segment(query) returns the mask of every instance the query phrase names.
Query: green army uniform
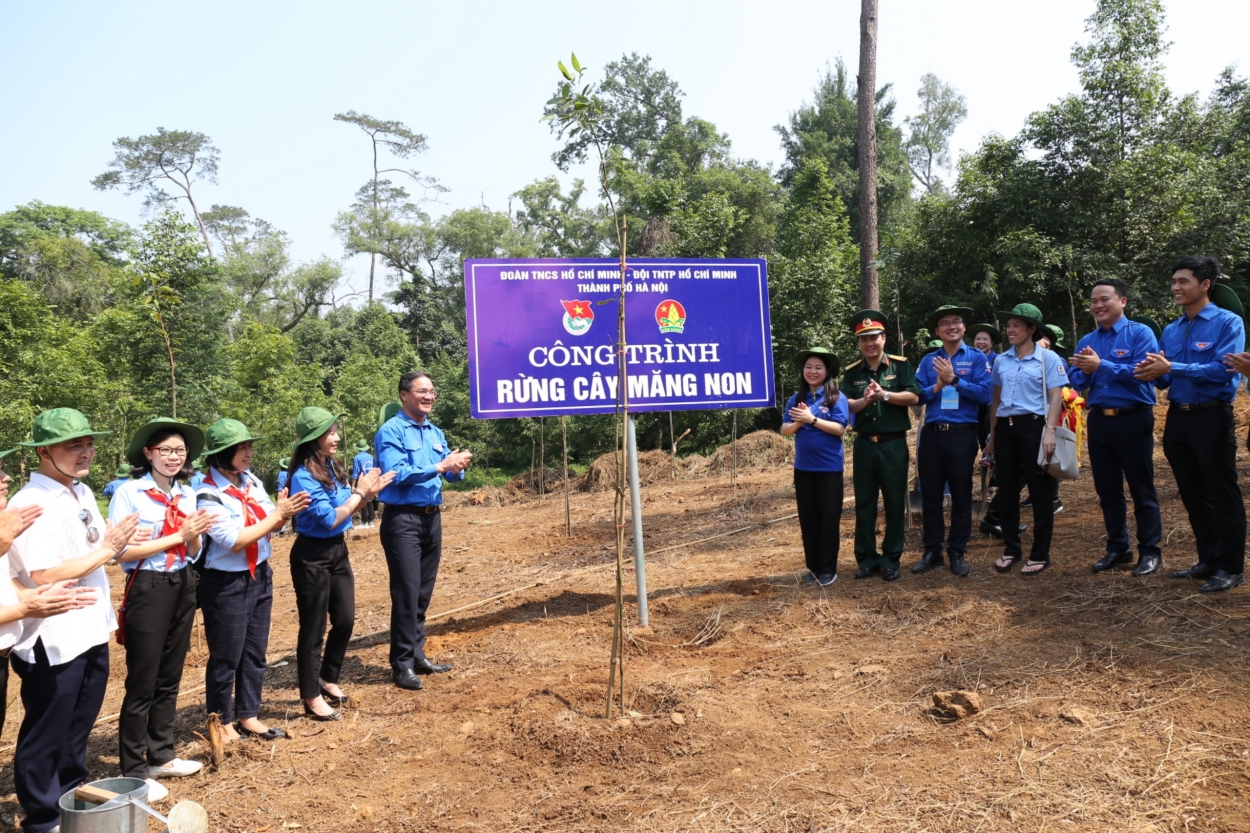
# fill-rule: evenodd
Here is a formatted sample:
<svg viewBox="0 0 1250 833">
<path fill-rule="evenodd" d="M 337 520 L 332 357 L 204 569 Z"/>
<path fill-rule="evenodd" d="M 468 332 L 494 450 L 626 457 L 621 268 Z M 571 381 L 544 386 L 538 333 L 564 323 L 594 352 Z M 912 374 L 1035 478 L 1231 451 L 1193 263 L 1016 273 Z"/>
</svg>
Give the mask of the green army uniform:
<svg viewBox="0 0 1250 833">
<path fill-rule="evenodd" d="M 905 542 L 909 448 L 905 436 L 911 425 L 908 406 L 877 401 L 854 415 L 854 432 L 853 484 L 856 503 L 855 555 L 860 568 L 898 569 Z M 876 371 L 871 370 L 863 359 L 848 366 L 842 379 L 842 389 L 850 399 L 862 399 L 869 383 L 874 379 L 884 391 L 919 393 L 913 369 L 904 356 L 884 355 Z M 882 497 L 885 515 L 885 532 L 880 555 L 877 551 L 875 535 L 878 494 Z"/>
</svg>

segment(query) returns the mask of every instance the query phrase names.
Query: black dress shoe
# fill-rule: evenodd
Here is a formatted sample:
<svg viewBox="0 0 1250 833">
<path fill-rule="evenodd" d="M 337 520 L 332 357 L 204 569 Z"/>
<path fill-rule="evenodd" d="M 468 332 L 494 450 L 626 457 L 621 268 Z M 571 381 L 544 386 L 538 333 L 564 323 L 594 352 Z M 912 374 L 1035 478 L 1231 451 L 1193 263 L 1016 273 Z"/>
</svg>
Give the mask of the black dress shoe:
<svg viewBox="0 0 1250 833">
<path fill-rule="evenodd" d="M 393 680 L 398 687 L 407 690 L 418 691 L 423 689 L 423 684 L 419 676 L 411 669 L 405 669 L 405 670 L 393 673 Z"/>
<path fill-rule="evenodd" d="M 855 575 L 855 579 L 865 579 L 870 577 L 880 569 L 879 567 L 870 567 L 867 566 L 859 568 Z"/>
<path fill-rule="evenodd" d="M 1143 577 L 1159 571 L 1162 565 L 1162 560 L 1161 556 L 1155 555 L 1142 555 L 1133 571 L 1133 576 Z"/>
<path fill-rule="evenodd" d="M 953 552 L 949 554 L 951 571 L 955 576 L 964 577 L 970 574 L 970 567 L 965 558 L 963 553 Z"/>
<path fill-rule="evenodd" d="M 1200 562 L 1187 569 L 1173 572 L 1173 578 L 1182 579 L 1188 578 L 1201 579 L 1206 579 L 1212 577 L 1216 572 L 1215 568 L 1211 565 Z"/>
<path fill-rule="evenodd" d="M 1200 592 L 1208 593 L 1225 591 L 1230 590 L 1245 583 L 1244 574 L 1231 574 L 1223 570 L 1220 570 L 1215 572 L 1207 582 L 1200 588 Z"/>
<path fill-rule="evenodd" d="M 1094 572 L 1103 572 L 1111 570 L 1122 564 L 1128 563 L 1131 559 L 1131 552 L 1126 552 L 1122 553 L 1109 553 L 1094 564 L 1092 568 Z"/>
<path fill-rule="evenodd" d="M 912 568 L 912 572 L 916 574 L 922 573 L 939 566 L 942 566 L 944 562 L 941 551 L 932 551 L 925 553 L 922 557 Z"/>
<path fill-rule="evenodd" d="M 426 658 L 422 658 L 414 661 L 412 670 L 417 674 L 438 674 L 447 672 L 451 670 L 452 666 L 448 664 L 433 663 Z"/>
<path fill-rule="evenodd" d="M 323 715 L 316 713 L 305 701 L 304 706 L 304 715 L 316 721 L 327 722 L 342 721 L 342 712 L 335 708 L 330 714 Z"/>
<path fill-rule="evenodd" d="M 275 727 L 270 727 L 267 731 L 260 733 L 247 729 L 240 723 L 236 723 L 235 727 L 240 736 L 245 737 L 256 737 L 264 741 L 273 741 L 279 739 L 287 738 L 288 736 L 282 729 Z"/>
<path fill-rule="evenodd" d="M 887 582 L 892 582 L 898 580 L 900 576 L 900 572 L 898 569 L 886 567 L 881 570 L 882 579 Z"/>
</svg>

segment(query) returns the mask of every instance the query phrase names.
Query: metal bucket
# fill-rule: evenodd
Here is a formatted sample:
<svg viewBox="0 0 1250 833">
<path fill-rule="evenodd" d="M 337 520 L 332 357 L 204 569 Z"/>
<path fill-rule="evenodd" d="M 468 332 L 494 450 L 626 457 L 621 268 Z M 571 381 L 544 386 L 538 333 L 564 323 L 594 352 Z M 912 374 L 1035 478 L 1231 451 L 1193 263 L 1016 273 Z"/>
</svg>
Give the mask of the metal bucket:
<svg viewBox="0 0 1250 833">
<path fill-rule="evenodd" d="M 102 806 L 77 800 L 72 789 L 59 799 L 61 833 L 147 833 L 149 816 L 129 802 L 120 804 L 111 802 Z M 146 801 L 148 786 L 143 779 L 122 777 L 93 781 L 88 785 L 120 794 L 128 794 L 141 801 Z"/>
</svg>

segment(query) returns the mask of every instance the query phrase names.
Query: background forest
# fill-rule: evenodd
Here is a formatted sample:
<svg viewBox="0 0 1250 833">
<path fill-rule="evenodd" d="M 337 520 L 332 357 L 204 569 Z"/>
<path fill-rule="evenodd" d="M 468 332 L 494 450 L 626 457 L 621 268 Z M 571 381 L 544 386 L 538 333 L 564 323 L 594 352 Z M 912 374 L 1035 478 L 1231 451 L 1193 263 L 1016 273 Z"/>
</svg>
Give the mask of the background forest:
<svg viewBox="0 0 1250 833">
<path fill-rule="evenodd" d="M 150 208 L 149 221 L 137 229 L 94 212 L 33 202 L 0 215 L 0 449 L 26 439 L 35 413 L 54 406 L 76 406 L 106 431 L 92 486 L 107 481 L 134 426 L 154 416 L 171 414 L 206 426 L 222 415 L 243 420 L 261 440 L 255 469 L 268 477 L 294 441 L 294 416 L 305 404 L 343 410 L 348 441 L 371 436 L 402 372 L 419 367 L 433 373 L 440 395 L 434 417 L 453 445 L 472 449 L 481 468 L 528 469 L 543 436 L 550 466 L 559 459 L 559 421 L 469 419 L 462 263 L 465 258 L 606 256 L 612 254 L 613 229 L 596 187 L 574 179 L 566 190 L 555 172 L 513 193 L 508 211 L 464 208 L 434 219 L 428 210 L 441 185 L 411 167 L 427 143 L 414 126 L 351 111 L 333 117 L 367 138 L 374 172 L 333 224 L 347 255 L 370 260 L 369 292 L 363 298 L 341 298 L 339 261 L 292 262 L 288 235 L 239 206 L 196 204 L 195 184 L 228 164 L 205 134 L 164 129 L 115 142 L 116 158 L 92 184 L 134 193 Z M 968 305 L 982 322 L 1018 302 L 1035 303 L 1074 340 L 1093 326 L 1084 309 L 1089 285 L 1100 277 L 1122 277 L 1131 286 L 1130 312 L 1170 320 L 1169 265 L 1182 254 L 1205 253 L 1219 258 L 1242 300 L 1250 300 L 1250 83 L 1229 67 L 1206 100 L 1169 91 L 1159 61 L 1167 47 L 1163 7 L 1157 0 L 1102 0 L 1072 54 L 1082 89 L 1033 113 L 1017 136 L 988 135 L 974 152 L 952 162 L 948 139 L 967 111 L 959 93 L 930 74 L 920 80 L 921 113 L 898 121 L 889 85 L 876 92 L 881 250 L 881 304 L 896 326 L 889 349 L 917 357 L 925 313 L 943 302 Z M 809 344 L 828 344 L 845 358 L 855 353 L 844 323 L 859 301 L 855 80 L 838 61 L 776 131 L 785 157 L 776 171 L 734 155 L 731 140 L 710 121 L 684 111 L 680 85 L 648 57 L 631 53 L 603 67 L 599 81 L 614 155 L 610 185 L 630 223 L 630 256 L 762 257 L 768 260 L 779 403 L 795 389 L 789 357 Z M 704 451 L 728 440 L 735 417 L 729 411 L 638 416 L 641 447 L 665 447 L 689 428 L 682 450 Z M 568 419 L 570 457 L 581 464 L 613 447 L 610 417 Z M 587 158 L 588 146 L 574 138 L 559 144 L 552 161 L 565 174 Z M 781 414 L 776 408 L 737 413 L 738 432 L 778 426 Z"/>
</svg>

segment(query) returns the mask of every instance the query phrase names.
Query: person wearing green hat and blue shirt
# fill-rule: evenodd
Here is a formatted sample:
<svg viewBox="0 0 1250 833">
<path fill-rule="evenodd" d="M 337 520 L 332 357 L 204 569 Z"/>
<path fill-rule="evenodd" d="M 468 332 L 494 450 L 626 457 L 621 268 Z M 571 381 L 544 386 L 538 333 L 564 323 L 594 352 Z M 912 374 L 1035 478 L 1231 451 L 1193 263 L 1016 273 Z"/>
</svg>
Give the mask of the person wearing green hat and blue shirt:
<svg viewBox="0 0 1250 833">
<path fill-rule="evenodd" d="M 815 347 L 797 354 L 794 362 L 800 376 L 798 391 L 788 400 L 783 410 L 782 436 L 795 436 L 794 486 L 808 581 L 825 588 L 837 581 L 837 564 L 840 545 L 840 526 L 844 493 L 843 482 L 844 456 L 843 437 L 849 418 L 847 400 L 838 389 L 839 360 L 832 352 L 822 347 Z"/>
<path fill-rule="evenodd" d="M 278 472 L 276 476 L 276 493 L 280 493 L 287 488 L 290 477 L 290 473 L 289 469 L 291 462 L 291 458 L 287 457 L 283 457 L 278 462 Z M 287 530 L 287 524 L 284 523 L 279 529 L 277 533 L 278 537 L 285 537 Z"/>
<path fill-rule="evenodd" d="M 1128 285 L 1117 277 L 1096 281 L 1091 288 L 1089 309 L 1098 327 L 1080 339 L 1069 361 L 1071 388 L 1085 393 L 1088 405 L 1087 438 L 1090 466 L 1107 533 L 1105 554 L 1093 565 L 1094 572 L 1107 572 L 1132 559 L 1132 551 L 1128 531 L 1124 484 L 1126 480 L 1134 505 L 1138 559 L 1133 574 L 1140 577 L 1157 572 L 1161 566 L 1162 519 L 1154 479 L 1154 411 L 1156 396 L 1152 384 L 1134 378 L 1134 368 L 1150 354 L 1158 351 L 1157 337 L 1148 325 L 1134 322 L 1125 315 L 1128 299 Z"/>
<path fill-rule="evenodd" d="M 998 497 L 1004 552 L 994 565 L 999 572 L 1008 572 L 1023 556 L 1019 527 L 1020 493 L 1026 481 L 1033 496 L 1051 495 L 1050 476 L 1036 464 L 1041 450 L 1052 456 L 1056 446 L 1056 427 L 1062 415 L 1062 389 L 1068 382 L 1065 364 L 1056 353 L 1037 344 L 1045 333 L 1041 312 L 1032 304 L 1022 303 L 998 315 L 1007 322 L 1006 333 L 1011 347 L 997 356 L 992 370 L 991 433 L 985 452 L 994 454 L 1000 491 Z M 1034 532 L 1030 555 L 1021 570 L 1023 575 L 1038 575 L 1049 567 L 1055 505 L 1049 499 L 1033 501 Z"/>
<path fill-rule="evenodd" d="M 93 592 L 92 603 L 55 617 L 23 620 L 22 632 L 10 655 L 11 666 L 21 679 L 21 698 L 25 714 L 18 734 L 13 770 L 15 791 L 26 815 L 23 829 L 43 833 L 58 825 L 60 797 L 82 783 L 88 775 L 86 761 L 87 741 L 104 699 L 109 671 L 109 635 L 117 627 L 104 566 L 117 560 L 129 547 L 145 542 L 151 533 L 139 529 L 138 513 L 106 523 L 89 488 L 80 482 L 88 475 L 95 456 L 94 438 L 110 433 L 93 431 L 86 417 L 75 409 L 57 408 L 41 413 L 34 421 L 30 441 L 20 445 L 34 449 L 40 463 L 27 484 L 8 503 L 10 509 L 42 508 L 42 513 L 9 548 L 10 574 L 27 590 L 71 580 Z"/>
<path fill-rule="evenodd" d="M 197 577 L 190 564 L 199 554 L 202 536 L 212 522 L 208 512 L 198 509 L 195 491 L 185 482 L 191 473 L 187 463 L 203 450 L 204 434 L 198 427 L 169 418 L 156 418 L 142 425 L 132 438 L 126 452 L 127 462 L 139 476 L 118 488 L 109 505 L 109 519 L 115 522 L 138 512 L 140 529 L 150 530 L 151 540 L 130 547 L 119 560 L 127 577 L 123 591 L 118 641 L 125 646 L 127 672 L 118 732 L 121 776 L 149 781 L 148 800 L 158 802 L 168 796 L 168 790 L 155 779 L 189 776 L 201 771 L 202 763 L 176 757 L 174 729 L 178 695 L 197 605 Z"/>
<path fill-rule="evenodd" d="M 308 506 L 309 494 L 278 492 L 276 505 L 271 501 L 260 480 L 250 472 L 256 437 L 238 420 L 223 418 L 211 425 L 205 435 L 207 474 L 197 494 L 198 506 L 213 514 L 198 588 L 209 655 L 205 670 L 206 710 L 220 717 L 227 742 L 253 735 L 267 741 L 287 737 L 282 729 L 266 725 L 258 718 L 271 620 L 273 595 L 270 534 Z"/>
<path fill-rule="evenodd" d="M 101 494 L 106 498 L 111 499 L 118 488 L 131 480 L 132 467 L 128 464 L 122 464 L 117 470 L 114 475 L 115 479 L 111 480 L 102 490 Z"/>
<path fill-rule="evenodd" d="M 1166 326 L 1157 353 L 1151 352 L 1136 366 L 1134 377 L 1168 391 L 1169 406 L 1163 436 L 1163 451 L 1172 469 L 1194 536 L 1199 562 L 1172 575 L 1176 578 L 1204 579 L 1201 592 L 1223 592 L 1244 584 L 1247 516 L 1238 479 L 1233 402 L 1242 377 L 1235 360 L 1227 358 L 1245 352 L 1245 328 L 1240 301 L 1230 289 L 1217 283 L 1222 268 L 1214 258 L 1197 255 L 1182 258 L 1172 268 L 1171 293 L 1184 314 Z"/>
<path fill-rule="evenodd" d="M 204 479 L 204 468 L 205 464 L 202 455 L 191 463 L 192 473 L 188 481 L 188 485 L 194 490 L 198 490 Z"/>
<path fill-rule="evenodd" d="M 461 481 L 473 455 L 467 450 L 451 450 L 442 431 L 429 418 L 437 396 L 432 378 L 424 371 L 409 371 L 397 383 L 401 408 L 376 433 L 374 443 L 381 470 L 395 473 L 395 479 L 380 495 L 384 508 L 380 536 L 390 575 L 391 600 L 390 659 L 395 684 L 405 690 L 419 690 L 424 687 L 419 675 L 449 672 L 450 664 L 432 662 L 425 654 L 425 618 L 434 588 L 441 557 L 441 480 Z"/>
<path fill-rule="evenodd" d="M 973 315 L 970 308 L 947 305 L 939 308 L 929 316 L 929 328 L 940 336 L 940 348 L 922 357 L 916 374 L 920 402 L 927 407 L 918 448 L 918 466 L 923 504 L 923 556 L 912 569 L 916 574 L 944 564 L 943 546 L 950 559 L 950 570 L 957 576 L 966 576 L 970 571 L 965 556 L 971 534 L 973 473 L 977 455 L 978 408 L 989 403 L 991 396 L 990 375 L 982 352 L 964 343 L 965 319 Z M 944 489 L 948 483 L 951 496 L 951 520 L 948 538 L 944 516 Z"/>
<path fill-rule="evenodd" d="M 352 486 L 344 468 L 336 458 L 339 445 L 338 420 L 343 416 L 315 406 L 301 409 L 296 421 L 298 439 L 290 464 L 292 488 L 309 495 L 308 508 L 294 518 L 297 537 L 290 553 L 290 568 L 299 617 L 299 626 L 296 655 L 299 686 L 305 715 L 319 721 L 341 720 L 341 712 L 329 704 L 342 705 L 347 699 L 339 685 L 342 666 L 354 623 L 354 579 L 345 538 L 346 531 L 352 528 L 352 514 L 390 483 L 395 475 L 371 468 Z M 327 617 L 331 629 L 326 633 Z"/>
<path fill-rule="evenodd" d="M 856 506 L 855 553 L 859 568 L 855 578 L 867 578 L 879 571 L 886 582 L 898 580 L 901 555 L 904 547 L 909 457 L 906 435 L 911 426 L 908 407 L 919 403 L 918 387 L 910 364 L 904 356 L 886 355 L 886 317 L 880 311 L 869 309 L 858 312 L 850 321 L 862 358 L 847 367 L 843 375 L 842 388 L 848 397 L 848 410 L 853 415 L 855 432 L 853 478 Z M 885 533 L 879 553 L 875 534 L 878 496 L 883 501 L 885 513 Z"/>
<path fill-rule="evenodd" d="M 368 441 L 360 438 L 355 444 L 356 454 L 353 459 L 351 475 L 352 482 L 358 483 L 361 477 L 367 472 L 373 469 L 375 465 Z M 376 498 L 363 503 L 360 509 L 362 528 L 373 528 L 377 507 Z"/>
</svg>

